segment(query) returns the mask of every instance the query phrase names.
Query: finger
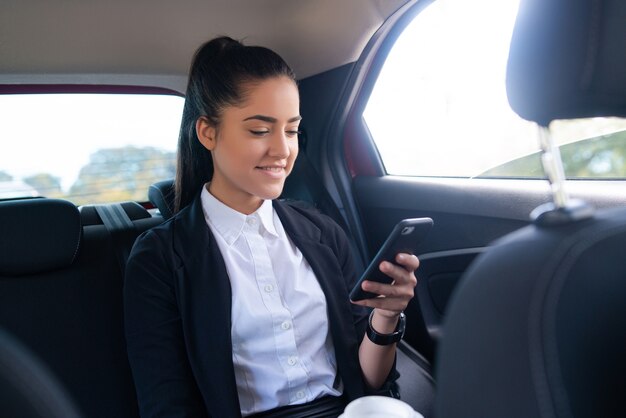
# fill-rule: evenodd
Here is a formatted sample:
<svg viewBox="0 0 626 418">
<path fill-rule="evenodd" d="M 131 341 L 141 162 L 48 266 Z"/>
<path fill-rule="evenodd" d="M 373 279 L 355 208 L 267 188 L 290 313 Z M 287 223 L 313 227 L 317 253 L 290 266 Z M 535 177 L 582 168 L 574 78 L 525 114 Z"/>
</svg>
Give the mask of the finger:
<svg viewBox="0 0 626 418">
<path fill-rule="evenodd" d="M 371 308 L 376 308 L 393 312 L 398 313 L 404 311 L 408 305 L 408 301 L 403 301 L 398 299 L 392 298 L 379 297 L 375 298 L 360 300 L 351 302 L 354 304 Z"/>
<path fill-rule="evenodd" d="M 410 271 L 414 271 L 418 268 L 420 263 L 418 257 L 414 255 L 406 253 L 398 253 L 395 259 L 397 263 L 403 266 L 406 270 Z"/>
<path fill-rule="evenodd" d="M 368 292 L 388 297 L 401 298 L 405 298 L 409 299 L 413 297 L 414 293 L 414 287 L 410 284 L 399 285 L 395 284 L 388 284 L 380 283 L 372 281 L 364 281 L 362 284 L 362 289 Z"/>
<path fill-rule="evenodd" d="M 413 271 L 409 271 L 402 267 L 386 261 L 381 263 L 379 267 L 380 271 L 388 276 L 393 279 L 395 285 L 400 285 L 409 284 L 414 286 L 416 283 L 414 277 Z"/>
</svg>

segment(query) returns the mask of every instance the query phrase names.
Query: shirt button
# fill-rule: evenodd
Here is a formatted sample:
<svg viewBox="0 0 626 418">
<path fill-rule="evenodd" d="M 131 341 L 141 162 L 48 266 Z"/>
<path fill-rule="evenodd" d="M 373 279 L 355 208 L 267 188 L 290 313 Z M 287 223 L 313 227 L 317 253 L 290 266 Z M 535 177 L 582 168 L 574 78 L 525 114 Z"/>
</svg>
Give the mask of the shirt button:
<svg viewBox="0 0 626 418">
<path fill-rule="evenodd" d="M 269 293 L 273 291 L 274 289 L 274 287 L 273 286 L 268 284 L 267 286 L 266 284 L 264 288 L 265 292 Z"/>
<path fill-rule="evenodd" d="M 287 361 L 290 366 L 294 366 L 297 362 L 297 357 L 295 356 L 290 356 Z"/>
<path fill-rule="evenodd" d="M 284 330 L 286 330 L 290 329 L 291 325 L 289 321 L 285 321 L 281 324 L 281 328 Z"/>
<path fill-rule="evenodd" d="M 247 221 L 248 224 L 251 225 L 255 225 L 256 223 L 256 219 L 254 218 L 248 218 Z"/>
<path fill-rule="evenodd" d="M 296 393 L 296 397 L 299 399 L 302 399 L 305 395 L 303 391 L 299 391 Z"/>
</svg>

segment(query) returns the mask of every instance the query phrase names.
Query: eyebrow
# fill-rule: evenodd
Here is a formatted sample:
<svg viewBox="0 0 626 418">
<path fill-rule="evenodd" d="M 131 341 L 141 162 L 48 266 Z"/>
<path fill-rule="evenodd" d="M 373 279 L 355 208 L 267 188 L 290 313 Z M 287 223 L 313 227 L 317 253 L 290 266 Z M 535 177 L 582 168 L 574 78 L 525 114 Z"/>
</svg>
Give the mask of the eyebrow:
<svg viewBox="0 0 626 418">
<path fill-rule="evenodd" d="M 244 119 L 244 121 L 253 120 L 258 120 L 270 123 L 276 123 L 277 119 L 273 117 L 262 115 L 254 115 Z M 296 122 L 301 120 L 302 118 L 301 116 L 298 116 L 291 118 L 286 122 L 291 123 Z"/>
</svg>

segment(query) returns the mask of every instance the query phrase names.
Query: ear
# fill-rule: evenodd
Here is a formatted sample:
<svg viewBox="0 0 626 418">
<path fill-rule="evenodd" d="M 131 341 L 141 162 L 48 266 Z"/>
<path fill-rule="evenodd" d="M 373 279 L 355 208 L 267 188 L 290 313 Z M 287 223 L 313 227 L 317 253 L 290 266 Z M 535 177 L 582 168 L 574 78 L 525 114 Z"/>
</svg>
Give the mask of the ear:
<svg viewBox="0 0 626 418">
<path fill-rule="evenodd" d="M 198 138 L 200 142 L 204 147 L 210 151 L 214 149 L 216 142 L 216 137 L 217 131 L 213 124 L 209 121 L 207 117 L 202 116 L 197 119 L 196 124 L 196 133 Z"/>
</svg>

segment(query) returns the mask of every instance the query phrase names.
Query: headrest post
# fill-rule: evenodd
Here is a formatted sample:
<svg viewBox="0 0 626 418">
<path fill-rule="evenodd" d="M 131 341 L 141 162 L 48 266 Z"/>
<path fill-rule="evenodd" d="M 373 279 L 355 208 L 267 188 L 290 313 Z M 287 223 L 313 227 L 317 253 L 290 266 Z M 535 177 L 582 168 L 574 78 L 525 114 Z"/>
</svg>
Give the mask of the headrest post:
<svg viewBox="0 0 626 418">
<path fill-rule="evenodd" d="M 550 184 L 554 203 L 556 209 L 563 208 L 568 205 L 569 197 L 565 189 L 565 176 L 559 149 L 554 143 L 551 133 L 548 127 L 539 125 L 539 140 L 542 153 L 541 158 L 544 171 Z"/>
<path fill-rule="evenodd" d="M 542 151 L 541 158 L 544 171 L 550 184 L 553 199 L 553 203 L 548 203 L 541 205 L 533 210 L 531 214 L 531 218 L 536 225 L 547 226 L 564 225 L 562 224 L 583 220 L 592 217 L 594 212 L 592 207 L 583 201 L 575 199 L 570 199 L 565 189 L 565 175 L 559 149 L 554 142 L 549 128 L 538 124 L 540 146 Z"/>
</svg>

